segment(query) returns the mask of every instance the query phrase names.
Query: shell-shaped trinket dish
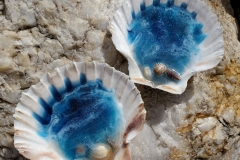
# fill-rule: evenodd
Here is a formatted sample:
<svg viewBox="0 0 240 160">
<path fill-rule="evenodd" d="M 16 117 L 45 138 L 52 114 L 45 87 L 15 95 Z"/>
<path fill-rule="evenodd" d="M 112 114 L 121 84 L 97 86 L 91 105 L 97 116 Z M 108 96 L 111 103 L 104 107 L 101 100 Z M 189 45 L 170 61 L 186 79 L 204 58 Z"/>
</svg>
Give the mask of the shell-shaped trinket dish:
<svg viewBox="0 0 240 160">
<path fill-rule="evenodd" d="M 15 131 L 14 140 L 14 145 L 23 156 L 32 160 L 127 160 L 131 160 L 131 156 L 128 147 L 131 140 L 142 130 L 145 120 L 146 113 L 140 93 L 128 76 L 116 70 L 105 63 L 89 62 L 73 62 L 63 67 L 54 69 L 53 73 L 44 75 L 38 84 L 31 86 L 27 92 L 23 94 L 15 110 L 14 119 L 14 127 Z"/>
<path fill-rule="evenodd" d="M 224 52 L 224 44 L 221 27 L 215 14 L 210 9 L 208 6 L 199 0 L 126 0 L 120 8 L 115 13 L 110 23 L 109 29 L 112 34 L 112 39 L 115 46 L 127 59 L 130 78 L 136 83 L 147 85 L 156 88 L 175 94 L 180 94 L 186 90 L 188 79 L 193 75 L 198 72 L 215 67 L 222 59 Z"/>
</svg>

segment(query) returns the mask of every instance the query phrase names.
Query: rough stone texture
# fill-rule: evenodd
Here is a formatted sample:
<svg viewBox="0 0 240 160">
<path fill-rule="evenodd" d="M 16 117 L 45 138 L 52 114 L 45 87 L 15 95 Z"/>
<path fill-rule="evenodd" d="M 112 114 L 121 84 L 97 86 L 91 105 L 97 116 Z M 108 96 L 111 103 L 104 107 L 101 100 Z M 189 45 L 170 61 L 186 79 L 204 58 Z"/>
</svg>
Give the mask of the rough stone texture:
<svg viewBox="0 0 240 160">
<path fill-rule="evenodd" d="M 54 68 L 62 66 L 72 61 L 93 61 L 106 62 L 127 74 L 127 60 L 117 52 L 111 41 L 111 36 L 107 29 L 108 23 L 116 9 L 121 5 L 124 0 L 26 0 L 0 0 L 0 160 L 11 159 L 24 159 L 13 147 L 13 113 L 22 91 L 28 89 L 32 84 L 36 84 L 44 73 L 51 72 Z M 181 95 L 174 95 L 142 85 L 137 85 L 143 97 L 147 111 L 147 121 L 143 131 L 131 144 L 133 160 L 166 160 L 170 159 L 177 160 L 199 159 L 226 160 L 235 160 L 240 159 L 240 87 L 240 61 L 239 57 L 240 45 L 237 39 L 238 30 L 230 4 L 229 0 L 203 0 L 213 11 L 218 17 L 223 29 L 225 44 L 225 56 L 219 65 L 215 68 L 205 72 L 199 73 L 189 80 L 187 90 Z"/>
</svg>

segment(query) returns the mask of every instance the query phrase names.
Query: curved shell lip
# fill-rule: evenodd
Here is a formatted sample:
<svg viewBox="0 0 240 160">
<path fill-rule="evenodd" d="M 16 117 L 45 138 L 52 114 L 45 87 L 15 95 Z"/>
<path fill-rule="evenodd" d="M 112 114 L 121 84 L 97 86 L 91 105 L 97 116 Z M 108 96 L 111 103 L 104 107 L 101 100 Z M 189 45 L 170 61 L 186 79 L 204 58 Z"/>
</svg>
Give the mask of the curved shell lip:
<svg viewBox="0 0 240 160">
<path fill-rule="evenodd" d="M 91 62 L 73 62 L 65 66 L 55 69 L 52 73 L 44 75 L 36 85 L 31 86 L 27 92 L 22 94 L 20 101 L 17 105 L 14 116 L 14 145 L 21 154 L 27 158 L 36 160 L 41 159 L 63 160 L 67 158 L 62 154 L 56 142 L 48 138 L 43 138 L 37 133 L 37 129 L 42 126 L 37 119 L 32 116 L 32 113 L 41 113 L 45 110 L 38 103 L 38 98 L 45 100 L 51 96 L 49 85 L 53 85 L 58 90 L 65 90 L 63 79 L 67 76 L 72 84 L 72 85 L 77 84 L 80 78 L 80 74 L 85 74 L 87 80 L 92 80 L 101 79 L 104 86 L 108 89 L 114 90 L 115 98 L 123 105 L 119 106 L 123 113 L 124 125 L 118 136 L 115 140 L 117 144 L 114 153 L 114 160 L 120 160 L 124 157 L 131 160 L 131 157 L 128 145 L 131 141 L 143 128 L 146 116 L 146 112 L 142 98 L 140 93 L 134 84 L 129 78 L 128 76 L 121 72 L 116 70 L 105 63 Z"/>
<path fill-rule="evenodd" d="M 223 38 L 221 25 L 218 21 L 217 17 L 210 9 L 207 5 L 199 0 L 175 0 L 173 5 L 180 6 L 183 2 L 188 4 L 187 10 L 190 12 L 195 11 L 197 12 L 196 20 L 204 25 L 202 31 L 209 36 L 199 45 L 200 53 L 203 58 L 194 61 L 194 65 L 190 65 L 186 67 L 185 71 L 182 73 L 181 78 L 177 83 L 171 82 L 164 84 L 157 84 L 145 78 L 136 61 L 132 50 L 132 46 L 128 44 L 128 39 L 127 41 L 128 33 L 128 26 L 132 20 L 132 11 L 136 15 L 140 10 L 140 4 L 145 3 L 146 7 L 152 5 L 154 0 L 126 0 L 123 4 L 115 13 L 109 25 L 109 29 L 112 34 L 112 40 L 117 50 L 121 52 L 125 57 L 128 61 L 129 77 L 136 83 L 142 84 L 168 92 L 174 94 L 180 94 L 184 92 L 187 86 L 187 82 L 189 78 L 198 72 L 210 69 L 215 67 L 222 60 L 224 52 L 224 42 Z M 168 0 L 159 0 L 160 3 L 167 3 Z"/>
</svg>

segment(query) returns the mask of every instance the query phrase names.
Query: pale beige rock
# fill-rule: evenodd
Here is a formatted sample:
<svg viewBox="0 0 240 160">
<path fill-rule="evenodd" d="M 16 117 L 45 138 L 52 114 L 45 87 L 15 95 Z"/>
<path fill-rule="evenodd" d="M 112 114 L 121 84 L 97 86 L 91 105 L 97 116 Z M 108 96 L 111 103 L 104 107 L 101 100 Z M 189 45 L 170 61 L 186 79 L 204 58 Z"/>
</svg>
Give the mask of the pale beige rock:
<svg viewBox="0 0 240 160">
<path fill-rule="evenodd" d="M 209 117 L 207 118 L 202 118 L 204 119 L 198 118 L 196 121 L 196 123 L 197 127 L 201 133 L 208 131 L 215 127 L 217 123 L 217 119 L 213 117 Z"/>
<path fill-rule="evenodd" d="M 234 109 L 230 107 L 228 108 L 227 108 L 223 111 L 222 116 L 222 117 L 225 121 L 231 125 L 233 125 L 235 120 L 235 114 L 236 114 L 234 110 L 232 110 Z"/>
<path fill-rule="evenodd" d="M 1 56 L 0 61 L 0 65 L 1 63 L 0 68 L 0 72 L 6 72 L 10 70 L 14 67 L 13 65 L 14 63 L 12 58 L 5 56 Z"/>
<path fill-rule="evenodd" d="M 168 155 L 169 153 L 169 149 L 165 148 L 166 149 L 158 149 L 158 144 L 156 143 L 157 139 L 157 137 L 154 133 L 150 126 L 147 124 L 145 124 L 142 132 L 139 134 L 137 140 L 136 137 L 130 145 L 132 151 L 133 150 L 135 151 L 133 152 L 132 153 L 132 157 L 133 159 L 146 160 L 146 159 L 157 160 L 159 159 L 159 155 Z M 157 148 L 155 149 L 153 151 L 153 148 Z"/>
</svg>

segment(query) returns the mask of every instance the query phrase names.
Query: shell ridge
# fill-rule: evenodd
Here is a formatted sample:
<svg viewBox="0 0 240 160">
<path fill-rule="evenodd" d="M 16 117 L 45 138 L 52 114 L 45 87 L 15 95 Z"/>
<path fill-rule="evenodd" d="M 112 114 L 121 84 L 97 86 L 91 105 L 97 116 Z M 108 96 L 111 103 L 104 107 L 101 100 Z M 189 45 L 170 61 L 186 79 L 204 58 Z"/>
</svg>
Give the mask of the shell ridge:
<svg viewBox="0 0 240 160">
<path fill-rule="evenodd" d="M 142 123 L 145 119 L 146 113 L 144 108 L 144 104 L 142 102 L 142 105 L 141 103 L 137 109 L 138 112 L 136 112 L 141 114 L 136 114 L 133 118 L 131 122 L 131 123 L 128 124 L 126 131 L 124 134 L 125 142 L 127 142 L 127 143 L 133 139 L 133 137 L 135 137 L 137 133 L 135 132 L 138 130 L 142 130 L 144 126 L 144 123 Z"/>
<path fill-rule="evenodd" d="M 210 54 L 206 55 L 205 59 L 206 58 L 210 56 L 214 56 L 214 53 L 221 53 L 217 51 L 221 51 L 221 49 L 224 45 L 224 43 L 220 42 L 217 43 L 213 46 L 208 48 L 208 51 L 205 51 L 209 53 Z M 204 59 L 203 57 L 202 59 Z"/>
<path fill-rule="evenodd" d="M 134 82 L 151 86 L 151 87 L 163 89 L 165 91 L 176 94 L 176 93 L 181 94 L 186 88 L 186 83 L 187 79 L 182 77 L 184 75 L 189 75 L 187 77 L 198 71 L 203 70 L 209 69 L 215 66 L 217 61 L 220 61 L 220 59 L 224 53 L 223 50 L 223 45 L 224 43 L 222 35 L 222 29 L 219 22 L 217 17 L 210 9 L 206 4 L 198 0 L 161 0 L 159 4 L 159 0 L 154 0 L 152 5 L 158 7 L 158 5 L 166 5 L 166 7 L 170 7 L 174 5 L 183 9 L 182 11 L 186 9 L 187 14 L 194 19 L 193 24 L 197 27 L 193 30 L 193 34 L 197 34 L 193 37 L 197 47 L 196 52 L 199 50 L 197 54 L 192 56 L 189 61 L 186 65 L 187 67 L 192 69 L 183 68 L 181 75 L 181 79 L 179 82 L 171 82 L 173 81 L 165 82 L 168 84 L 155 84 L 155 82 L 152 82 L 147 79 L 143 78 L 142 72 L 136 63 L 134 59 L 133 47 L 137 41 L 141 40 L 141 45 L 146 42 L 142 40 L 141 35 L 137 35 L 134 40 L 132 44 L 129 43 L 129 38 L 119 37 L 122 33 L 118 29 L 119 26 L 115 26 L 117 29 L 111 27 L 112 37 L 114 44 L 119 51 L 128 59 L 129 65 L 129 71 L 130 77 Z M 145 9 L 144 6 L 148 7 L 151 0 L 127 0 L 124 4 L 129 3 L 132 8 L 132 21 L 134 21 L 138 13 Z M 115 17 L 114 21 L 122 22 L 122 18 L 126 19 L 126 14 L 123 7 L 119 10 L 115 11 L 120 15 L 120 18 Z M 125 30 L 133 29 L 130 22 Z M 200 60 L 203 65 L 198 65 Z M 156 87 L 159 85 L 163 85 L 163 87 Z M 210 58 L 212 61 L 207 60 Z M 143 68 L 146 66 L 140 66 Z M 176 69 L 171 67 L 169 68 Z M 210 54 L 211 56 L 207 55 Z"/>
<path fill-rule="evenodd" d="M 85 66 L 86 74 L 85 74 L 87 78 L 87 80 L 94 80 L 96 76 L 95 73 L 95 67 L 94 62 L 92 63 L 85 63 Z"/>
<path fill-rule="evenodd" d="M 32 97 L 27 94 L 23 93 L 23 98 L 21 98 L 19 104 L 31 110 L 37 111 L 37 108 L 36 107 L 32 107 L 34 106 L 29 104 L 33 103 L 35 103 L 33 104 L 38 105 L 38 102 L 33 99 L 32 98 Z M 45 109 L 41 108 L 43 112 L 43 110 Z M 29 100 L 26 100 L 27 99 Z M 29 102 L 26 102 L 27 101 Z"/>
<path fill-rule="evenodd" d="M 215 41 L 218 41 L 223 42 L 222 31 L 218 29 L 214 31 L 211 35 L 211 37 L 208 36 L 205 41 L 205 42 L 202 43 L 202 45 L 206 45 L 207 48 L 209 46 L 210 47 L 212 46 L 208 44 L 211 43 L 209 42 L 216 43 Z"/>
<path fill-rule="evenodd" d="M 48 100 L 46 99 L 54 98 L 51 93 L 51 91 L 50 91 L 48 86 L 49 86 L 52 84 L 46 85 L 45 86 L 46 82 L 47 81 L 38 83 L 39 84 L 38 86 L 36 85 L 31 86 L 27 93 L 29 94 L 27 95 L 31 95 L 33 94 L 35 95 L 34 100 L 37 101 L 38 101 L 38 97 L 40 97 L 46 101 Z M 41 87 L 40 85 L 41 83 Z M 47 98 L 48 97 L 50 98 Z"/>
<path fill-rule="evenodd" d="M 67 67 L 61 67 L 56 69 L 63 82 L 63 86 L 62 87 L 64 91 L 63 91 L 64 93 L 71 92 L 73 88 L 72 84 L 68 76 Z"/>
<path fill-rule="evenodd" d="M 116 24 L 119 29 L 121 34 L 126 38 L 126 36 L 127 34 L 125 29 L 124 29 L 122 25 L 122 21 L 120 22 L 116 19 L 121 19 L 118 13 L 117 12 L 114 16 L 114 17 Z"/>
<path fill-rule="evenodd" d="M 85 76 L 88 74 L 87 69 L 87 63 L 85 61 L 84 63 L 83 67 L 84 65 L 84 70 L 85 72 L 84 71 Z"/>
<path fill-rule="evenodd" d="M 221 60 L 223 57 L 224 56 L 219 56 L 216 58 L 210 58 L 205 60 L 198 63 L 197 65 L 201 67 L 196 69 L 198 71 L 206 70 L 209 66 L 214 66 L 218 64 Z M 209 63 L 210 62 L 214 64 L 209 64 L 205 67 L 203 67 L 207 64 L 205 63 Z"/>
<path fill-rule="evenodd" d="M 47 111 L 43 108 L 41 107 L 40 109 L 42 110 L 37 110 L 36 108 L 30 107 L 29 108 L 29 104 L 27 104 L 22 101 L 19 102 L 19 107 L 18 108 L 20 109 L 29 110 L 29 112 L 32 111 L 32 114 L 36 114 L 38 112 L 41 114 L 48 114 L 49 115 L 49 113 L 47 113 Z"/>
<path fill-rule="evenodd" d="M 142 98 L 140 92 L 137 92 L 137 88 L 134 88 L 132 91 L 133 92 L 137 95 L 133 98 L 132 102 L 130 102 L 132 105 L 137 105 L 135 107 L 137 107 L 139 104 L 135 104 L 136 101 L 138 102 L 138 101 L 141 101 L 141 105 L 143 103 Z M 137 93 L 136 93 L 137 92 Z"/>
<path fill-rule="evenodd" d="M 73 62 L 74 68 L 76 71 L 78 76 L 80 76 L 80 74 L 81 74 L 77 68 L 77 62 Z"/>
<path fill-rule="evenodd" d="M 102 76 L 98 78 L 104 79 L 103 78 L 106 71 L 106 67 L 107 67 L 105 63 L 103 71 L 101 75 Z"/>
<path fill-rule="evenodd" d="M 14 115 L 14 118 L 19 121 L 28 125 L 32 128 L 35 129 L 37 129 L 37 126 L 40 126 L 40 123 L 34 120 L 31 116 L 32 115 L 28 115 L 18 111 L 16 111 Z M 25 119 L 27 120 L 24 120 Z"/>
<path fill-rule="evenodd" d="M 71 69 L 74 69 L 76 73 L 78 71 L 73 67 L 75 66 L 74 62 L 71 63 L 67 64 L 66 67 L 66 73 L 67 77 L 70 77 L 70 73 L 69 73 Z"/>
<path fill-rule="evenodd" d="M 40 94 L 42 93 L 35 91 L 37 90 L 37 86 L 35 85 L 31 86 L 29 90 L 28 91 L 29 94 L 31 95 L 35 95 L 42 98 L 43 100 L 47 101 L 51 100 L 52 101 L 56 100 L 50 89 L 52 84 L 51 83 L 50 79 L 49 74 L 45 74 L 40 80 L 41 83 L 38 84 L 42 84 L 46 90 L 48 94 L 44 93 L 45 94 Z M 39 100 L 37 97 L 37 101 Z M 32 91 L 33 93 L 33 94 L 31 93 Z M 48 103 L 51 104 L 51 102 Z"/>
<path fill-rule="evenodd" d="M 126 39 L 127 37 L 127 29 L 125 28 L 128 28 L 127 20 L 126 20 L 124 12 L 122 6 L 119 10 L 119 11 L 116 12 L 116 15 L 118 15 L 117 19 L 118 17 L 121 21 L 121 23 L 120 24 L 122 29 L 121 29 Z"/>
<path fill-rule="evenodd" d="M 204 54 L 202 55 L 207 56 L 202 59 L 204 59 L 209 56 L 213 56 L 216 55 L 216 56 L 224 51 L 222 48 L 224 47 L 224 42 L 223 41 L 220 41 L 216 42 L 213 46 L 209 46 L 209 48 L 205 49 L 203 49 Z"/>
<path fill-rule="evenodd" d="M 136 15 L 140 10 L 140 2 L 139 1 L 141 0 L 133 1 L 135 0 L 131 0 L 131 5 L 133 9 L 134 14 Z"/>
<path fill-rule="evenodd" d="M 129 3 L 125 2 L 122 7 L 123 13 L 124 11 L 124 16 L 127 21 L 127 25 L 129 25 L 131 23 L 132 17 L 130 16 L 131 10 L 129 6 Z"/>
<path fill-rule="evenodd" d="M 188 6 L 187 9 L 189 12 L 198 11 L 199 7 L 197 2 L 195 2 L 199 0 L 191 0 L 188 2 Z"/>
<path fill-rule="evenodd" d="M 143 108 L 144 107 L 144 103 L 141 96 L 140 91 L 139 94 L 137 94 L 133 102 L 132 101 L 133 105 L 134 106 L 138 108 L 140 107 L 141 109 L 141 106 L 139 105 L 143 104 Z M 142 112 L 145 114 L 146 114 L 146 110 L 144 108 L 143 110 Z M 137 113 L 136 111 L 135 113 Z M 140 103 L 139 102 L 140 100 Z"/>
<path fill-rule="evenodd" d="M 16 118 L 14 114 L 14 123 L 18 125 L 15 127 L 15 132 L 17 130 L 18 131 L 22 130 L 20 131 L 26 131 L 32 134 L 34 133 L 32 132 L 37 133 L 35 132 L 36 128 L 31 126 L 30 126 L 23 121 L 17 117 Z"/>
<path fill-rule="evenodd" d="M 77 67 L 76 62 L 72 63 L 74 64 L 74 68 L 76 71 L 77 75 L 77 79 L 75 87 L 79 85 L 80 85 L 80 77 L 81 73 L 78 71 Z"/>
<path fill-rule="evenodd" d="M 35 100 L 34 98 L 34 100 L 39 103 L 40 106 L 45 110 L 51 109 L 50 105 L 52 105 L 55 101 L 56 103 L 56 98 L 54 96 L 51 91 L 49 91 L 50 95 L 51 96 L 47 99 L 43 98 L 42 96 L 33 85 L 30 89 L 31 89 L 34 94 L 38 96 L 38 99 Z"/>
<path fill-rule="evenodd" d="M 66 68 L 66 74 L 67 76 L 70 80 L 72 87 L 75 87 L 79 85 L 79 74 L 76 68 L 75 63 L 71 63 L 67 65 Z"/>
<path fill-rule="evenodd" d="M 94 73 L 93 76 L 93 80 L 98 79 L 99 79 L 97 76 L 97 72 L 96 74 L 97 70 L 96 68 L 97 66 L 95 61 L 93 61 L 93 65 L 91 69 L 92 69 L 92 73 Z"/>
<path fill-rule="evenodd" d="M 212 50 L 215 50 L 216 52 L 219 51 L 223 51 L 224 41 L 222 41 L 222 37 L 221 36 L 217 36 L 217 38 L 215 39 L 213 39 L 212 43 L 214 44 L 210 45 L 207 45 L 203 47 L 204 46 L 200 46 L 200 48 L 202 51 L 202 57 L 205 56 L 207 56 L 213 52 Z M 216 48 L 216 49 L 213 48 L 217 47 Z"/>
<path fill-rule="evenodd" d="M 121 101 L 123 104 L 124 104 L 129 94 L 131 94 L 133 89 L 135 88 L 134 84 L 130 82 L 129 84 L 129 80 L 130 81 L 128 77 L 128 81 L 127 86 L 124 87 L 126 88 L 123 93 L 124 96 L 122 96 Z"/>
<path fill-rule="evenodd" d="M 112 70 L 111 75 L 112 75 L 111 78 L 109 86 L 109 88 L 111 88 L 115 93 L 114 86 L 115 85 L 117 84 L 113 83 L 117 80 L 115 79 L 116 77 L 114 75 L 114 73 L 118 73 L 117 70 L 114 70 L 116 69 L 111 67 L 111 72 Z"/>
<path fill-rule="evenodd" d="M 131 82 L 128 76 L 112 67 L 111 67 L 105 63 L 101 64 L 96 62 L 72 62 L 72 64 L 57 69 L 51 74 L 47 74 L 41 78 L 40 82 L 34 86 L 31 87 L 26 94 L 24 94 L 16 108 L 14 116 L 14 123 L 15 137 L 14 144 L 21 154 L 30 159 L 48 158 L 57 159 L 68 159 L 67 155 L 68 153 L 63 152 L 58 141 L 55 142 L 53 138 L 56 135 L 50 131 L 54 128 L 47 128 L 48 124 L 53 123 L 59 124 L 60 122 L 52 118 L 55 111 L 59 111 L 60 114 L 65 114 L 65 107 L 63 111 L 59 108 L 52 108 L 53 105 L 61 103 L 65 97 L 72 94 L 65 94 L 62 88 L 67 88 L 70 86 L 66 83 L 71 83 L 78 79 L 80 85 L 84 85 L 89 82 L 93 87 L 96 86 L 104 90 L 108 90 L 110 95 L 111 94 L 116 97 L 116 105 L 110 105 L 117 108 L 115 120 L 118 125 L 115 129 L 110 129 L 116 133 L 116 135 L 110 134 L 104 142 L 112 148 L 112 159 L 118 158 L 121 159 L 125 159 L 118 154 L 118 152 L 123 149 L 128 150 L 128 146 L 121 145 L 126 141 L 122 138 L 127 125 L 131 123 L 127 121 L 133 119 L 126 109 L 130 109 L 133 116 L 138 115 L 133 111 L 139 111 L 138 107 L 143 101 L 137 97 L 141 97 L 139 92 L 133 82 Z M 97 103 L 91 104 L 96 106 L 105 104 L 105 99 L 97 99 Z M 71 128 L 74 124 L 70 123 L 71 119 L 65 119 L 71 126 L 66 126 Z M 132 131 L 135 135 L 141 131 L 136 127 L 136 131 Z M 57 101 L 55 100 L 56 96 L 55 91 L 61 98 Z M 88 104 L 91 99 L 84 101 L 84 106 Z M 67 109 L 66 114 L 72 114 L 71 111 Z M 66 77 L 70 82 L 64 82 Z M 135 103 L 126 102 L 127 99 Z M 68 130 L 65 130 L 60 133 L 63 134 Z M 97 157 L 101 152 L 96 152 Z M 80 144 L 83 142 L 76 142 L 76 144 Z M 88 115 L 89 118 L 95 115 Z M 47 95 L 43 95 L 45 91 Z M 93 112 L 85 112 L 89 114 Z M 76 141 L 73 137 L 72 141 Z M 74 113 L 76 108 L 73 108 Z M 74 135 L 79 133 L 74 132 Z M 102 86 L 99 86 L 101 82 Z M 131 141 L 127 141 L 128 144 Z M 72 142 L 68 142 L 69 145 Z M 96 145 L 95 142 L 92 144 Z M 60 80 L 56 78 L 61 78 Z M 97 84 L 95 85 L 95 80 Z"/>
<path fill-rule="evenodd" d="M 47 84 L 48 84 L 47 88 L 52 96 L 55 100 L 56 101 L 60 101 L 61 99 L 60 93 L 59 92 L 55 86 L 53 84 L 55 83 L 53 83 L 51 78 L 49 74 L 47 74 L 46 79 L 47 77 L 46 81 L 47 79 Z M 45 82 L 44 84 L 46 84 Z"/>
<path fill-rule="evenodd" d="M 42 146 L 46 144 L 44 143 L 42 138 L 41 140 L 39 137 L 39 136 L 29 133 L 26 134 L 28 135 L 23 135 L 27 133 L 25 132 L 24 134 L 24 131 L 21 135 L 21 133 L 19 134 L 15 134 L 15 138 L 19 138 L 23 140 L 24 141 L 33 141 L 34 143 L 40 145 L 38 146 Z M 18 144 L 20 143 L 15 143 Z"/>
<path fill-rule="evenodd" d="M 35 133 L 37 132 L 34 132 L 31 128 L 29 132 L 29 130 L 22 130 L 16 129 L 15 131 L 15 135 L 18 136 L 27 136 L 25 137 L 30 138 L 30 137 L 26 135 L 29 134 L 36 136 L 37 138 L 41 138 Z"/>
<path fill-rule="evenodd" d="M 200 9 L 197 17 L 198 18 L 196 19 L 202 23 L 210 18 L 204 13 L 210 12 L 209 11 L 209 10 L 207 6 L 205 5 L 207 4 L 202 3 L 203 5 L 201 7 L 201 11 Z"/>
<path fill-rule="evenodd" d="M 207 25 L 202 28 L 203 32 L 209 33 L 207 34 L 210 35 L 214 33 L 216 29 L 217 30 L 220 30 L 218 29 L 222 30 L 220 26 L 219 28 L 220 24 L 221 23 L 216 22 L 217 21 L 215 18 L 213 18 L 208 21 L 212 21 L 208 23 L 210 24 L 208 25 Z M 212 22 L 214 22 L 215 20 L 215 23 Z"/>
<path fill-rule="evenodd" d="M 205 23 L 209 24 L 205 26 L 207 28 L 205 29 L 211 28 L 215 25 L 216 25 L 217 22 L 217 26 L 220 26 L 220 22 L 219 24 L 218 19 L 216 15 L 212 14 L 211 16 L 206 19 L 203 20 L 207 22 Z M 206 32 L 207 32 L 207 30 L 203 30 Z"/>
<path fill-rule="evenodd" d="M 99 79 L 96 72 L 98 71 L 97 68 L 97 66 L 96 61 L 93 61 L 94 75 L 94 79 Z"/>
<path fill-rule="evenodd" d="M 37 97 L 37 99 L 33 99 L 30 95 L 31 95 L 31 93 L 27 95 L 30 97 L 31 97 L 31 99 L 38 103 L 40 102 L 38 101 L 42 101 L 44 103 L 42 104 L 40 103 L 39 105 L 44 109 L 45 109 L 45 106 L 47 107 L 46 108 L 50 108 L 49 107 L 53 102 L 51 104 L 50 99 L 55 99 L 51 92 L 51 90 L 50 92 L 46 86 L 45 86 L 48 91 L 49 91 L 49 95 L 47 96 L 51 96 L 47 99 L 46 97 L 42 97 L 43 95 L 39 92 L 37 90 L 35 87 L 36 86 L 32 86 L 30 89 L 34 95 L 35 94 Z M 49 105 L 47 106 L 46 105 Z"/>
<path fill-rule="evenodd" d="M 22 137 L 20 139 L 20 136 L 19 139 L 24 140 L 24 142 L 19 142 L 15 143 L 16 147 L 21 149 L 23 152 L 24 150 L 24 152 L 33 150 L 34 148 L 27 147 L 33 145 L 37 148 L 39 147 L 40 148 L 44 147 L 40 145 L 35 143 L 30 142 L 28 139 Z M 17 139 L 18 137 L 14 137 Z"/>
<path fill-rule="evenodd" d="M 147 7 L 153 4 L 153 0 L 144 0 L 145 4 L 146 8 Z"/>
<path fill-rule="evenodd" d="M 117 85 L 116 85 L 114 89 L 117 94 L 117 98 L 119 102 L 121 99 L 121 94 L 118 93 L 119 87 L 120 89 L 119 80 L 120 82 L 123 77 L 123 75 L 122 73 L 119 79 L 118 79 L 116 84 L 119 84 Z"/>
<path fill-rule="evenodd" d="M 136 103 L 133 103 L 139 98 L 139 94 L 135 94 L 137 95 L 129 95 L 128 98 L 129 96 L 128 100 L 125 101 L 125 107 L 123 108 L 125 112 L 129 113 L 126 115 L 127 122 L 128 120 L 129 122 L 132 120 L 130 120 L 133 114 L 134 115 L 138 113 L 136 110 L 138 109 L 131 108 L 131 105 Z M 138 105 L 133 107 L 138 107 L 139 104 L 136 104 Z"/>
<path fill-rule="evenodd" d="M 124 85 L 124 87 L 122 87 L 121 100 L 119 101 L 123 102 L 125 98 L 126 100 L 127 96 L 127 95 L 129 91 L 129 88 L 127 86 L 129 81 L 129 77 L 128 79 L 127 77 Z"/>
<path fill-rule="evenodd" d="M 50 78 L 53 85 L 51 86 L 54 86 L 58 92 L 59 94 L 60 95 L 66 93 L 66 89 L 64 83 L 64 79 L 63 81 L 60 71 L 59 73 L 59 68 L 58 68 L 54 69 L 54 71 L 50 74 Z"/>
<path fill-rule="evenodd" d="M 223 51 L 219 50 L 214 52 L 213 52 L 205 57 L 202 61 L 203 62 L 205 60 L 214 60 L 216 58 L 222 57 L 223 56 L 223 52 L 225 51 L 221 50 Z"/>
</svg>

